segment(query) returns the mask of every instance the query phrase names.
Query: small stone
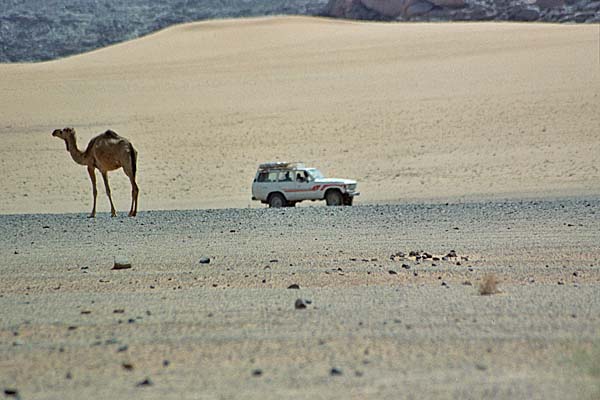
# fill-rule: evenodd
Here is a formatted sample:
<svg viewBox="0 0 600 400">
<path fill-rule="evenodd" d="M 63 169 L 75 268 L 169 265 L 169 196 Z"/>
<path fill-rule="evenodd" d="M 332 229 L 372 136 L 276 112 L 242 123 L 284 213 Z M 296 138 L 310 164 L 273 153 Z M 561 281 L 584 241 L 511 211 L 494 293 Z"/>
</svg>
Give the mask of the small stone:
<svg viewBox="0 0 600 400">
<path fill-rule="evenodd" d="M 442 281 L 441 285 L 447 287 L 448 287 L 448 284 L 444 281 Z"/>
<path fill-rule="evenodd" d="M 342 371 L 340 369 L 333 367 L 335 368 L 331 368 L 330 373 L 331 376 L 338 376 L 342 375 Z"/>
<path fill-rule="evenodd" d="M 125 310 L 123 309 L 115 309 L 114 308 L 113 313 L 117 314 L 121 314 L 125 312 Z"/>
<path fill-rule="evenodd" d="M 411 268 L 412 267 L 408 264 L 402 264 L 402 268 L 404 269 L 408 269 L 407 270 Z"/>
<path fill-rule="evenodd" d="M 390 270 L 388 271 L 390 275 L 396 275 L 397 273 L 397 272 L 393 270 Z"/>
<path fill-rule="evenodd" d="M 18 390 L 10 388 L 6 388 L 5 390 L 4 388 L 4 393 L 6 396 L 17 397 L 19 396 Z"/>
<path fill-rule="evenodd" d="M 72 375 L 71 372 L 67 372 L 66 376 L 64 377 L 68 380 L 72 379 Z"/>
<path fill-rule="evenodd" d="M 295 302 L 295 309 L 306 309 L 307 306 L 306 306 L 305 302 L 301 299 L 297 299 Z"/>
<path fill-rule="evenodd" d="M 270 263 L 277 263 L 280 261 L 277 259 L 272 259 L 271 258 Z"/>
<path fill-rule="evenodd" d="M 139 387 L 149 386 L 153 385 L 153 382 L 148 378 L 147 378 L 142 381 L 137 383 L 136 386 Z"/>
<path fill-rule="evenodd" d="M 203 257 L 199 259 L 199 263 L 202 264 L 209 264 L 210 262 L 210 258 L 208 257 Z"/>
<path fill-rule="evenodd" d="M 261 369 L 254 369 L 252 372 L 252 376 L 253 376 L 257 377 L 262 376 L 263 372 Z"/>
<path fill-rule="evenodd" d="M 456 252 L 454 251 L 456 250 L 451 250 L 446 256 L 446 257 L 451 258 L 456 258 L 457 256 Z"/>
<path fill-rule="evenodd" d="M 130 363 L 122 363 L 122 366 L 125 370 L 130 371 L 134 369 L 133 365 Z"/>
<path fill-rule="evenodd" d="M 291 285 L 286 288 L 288 289 L 300 289 L 300 286 L 297 284 L 291 284 Z"/>
<path fill-rule="evenodd" d="M 465 281 L 464 280 L 463 285 L 468 286 L 472 286 L 472 283 L 469 281 Z"/>
<path fill-rule="evenodd" d="M 127 345 L 124 345 L 120 346 L 117 350 L 117 352 L 124 352 L 128 350 L 128 346 Z"/>
<path fill-rule="evenodd" d="M 164 368 L 165 367 L 168 367 L 170 365 L 170 361 L 168 360 L 163 360 L 162 364 Z"/>
<path fill-rule="evenodd" d="M 120 256 L 122 257 L 115 257 L 113 266 L 112 270 L 117 270 L 130 269 L 132 266 L 128 259 L 125 257 Z"/>
<path fill-rule="evenodd" d="M 487 370 L 487 366 L 486 366 L 482 364 L 476 364 L 475 366 L 477 370 L 483 371 Z"/>
</svg>

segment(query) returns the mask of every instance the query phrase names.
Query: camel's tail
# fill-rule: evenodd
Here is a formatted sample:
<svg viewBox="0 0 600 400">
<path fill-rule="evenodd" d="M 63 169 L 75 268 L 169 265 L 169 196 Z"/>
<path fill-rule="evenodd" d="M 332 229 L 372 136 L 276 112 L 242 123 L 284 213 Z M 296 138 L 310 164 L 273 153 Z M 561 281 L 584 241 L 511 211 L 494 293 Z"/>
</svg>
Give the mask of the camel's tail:
<svg viewBox="0 0 600 400">
<path fill-rule="evenodd" d="M 130 145 L 130 152 L 132 167 L 132 171 L 134 179 L 136 177 L 137 165 L 137 152 L 134 148 L 132 144 L 128 144 Z"/>
</svg>

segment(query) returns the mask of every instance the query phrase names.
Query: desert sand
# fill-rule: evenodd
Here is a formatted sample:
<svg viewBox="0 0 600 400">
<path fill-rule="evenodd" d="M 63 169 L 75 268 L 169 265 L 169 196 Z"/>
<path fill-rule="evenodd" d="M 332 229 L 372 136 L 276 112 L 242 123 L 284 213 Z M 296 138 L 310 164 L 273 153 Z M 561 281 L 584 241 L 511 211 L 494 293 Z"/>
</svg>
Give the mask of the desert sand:
<svg viewBox="0 0 600 400">
<path fill-rule="evenodd" d="M 72 162 L 62 142 L 49 136 L 53 129 L 72 125 L 78 132 L 81 149 L 95 135 L 109 128 L 130 139 L 139 151 L 140 209 L 181 209 L 253 206 L 249 187 L 258 163 L 273 160 L 300 160 L 322 169 L 326 175 L 358 179 L 362 194 L 358 202 L 371 203 L 427 199 L 449 199 L 598 194 L 600 187 L 599 157 L 600 151 L 600 76 L 597 25 L 577 25 L 472 23 L 408 24 L 363 23 L 295 17 L 205 22 L 174 27 L 147 37 L 78 56 L 40 64 L 0 65 L 0 169 L 0 213 L 75 212 L 91 210 L 91 189 L 85 169 Z M 111 174 L 116 208 L 129 209 L 129 183 L 122 173 Z M 99 211 L 109 210 L 108 202 L 100 191 Z"/>
<path fill-rule="evenodd" d="M 600 393 L 600 163 L 600 63 L 598 26 L 482 23 L 398 24 L 364 23 L 288 17 L 206 22 L 174 27 L 144 38 L 75 57 L 39 64 L 0 65 L 0 396 L 24 399 L 280 399 L 284 398 L 423 399 L 597 399 Z M 270 160 L 303 160 L 329 175 L 358 179 L 361 195 L 353 207 L 304 207 L 274 210 L 250 202 L 250 184 L 258 163 Z M 77 129 L 81 150 L 94 135 L 111 128 L 131 140 L 139 153 L 138 180 L 141 192 L 138 218 L 126 218 L 131 187 L 122 171 L 109 174 L 119 216 L 111 219 L 100 182 L 97 219 L 85 218 L 91 207 L 91 189 L 85 168 L 74 163 L 52 131 L 67 126 Z M 482 296 L 478 288 L 490 275 L 499 281 L 496 293 Z M 410 251 L 433 254 L 425 260 L 410 256 Z M 132 267 L 113 271 L 115 259 Z"/>
</svg>

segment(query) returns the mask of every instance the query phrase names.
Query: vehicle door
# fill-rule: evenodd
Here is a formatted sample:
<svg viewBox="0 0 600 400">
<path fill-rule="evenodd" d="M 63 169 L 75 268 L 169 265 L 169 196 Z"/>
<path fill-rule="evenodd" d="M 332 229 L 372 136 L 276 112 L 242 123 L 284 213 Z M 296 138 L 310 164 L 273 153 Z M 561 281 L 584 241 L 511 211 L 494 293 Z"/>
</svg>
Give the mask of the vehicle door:
<svg viewBox="0 0 600 400">
<path fill-rule="evenodd" d="M 291 170 L 280 170 L 278 178 L 278 183 L 277 185 L 279 189 L 284 195 L 288 201 L 294 201 L 298 200 L 298 194 L 295 190 L 295 185 L 293 171 Z"/>
<path fill-rule="evenodd" d="M 313 199 L 317 199 L 319 195 L 318 190 L 315 186 L 315 182 L 306 170 L 295 170 L 294 173 L 295 185 L 295 189 L 298 196 L 302 199 L 310 200 Z"/>
<path fill-rule="evenodd" d="M 253 196 L 259 200 L 266 201 L 269 194 L 277 183 L 278 171 L 262 171 L 257 174 L 252 186 L 253 192 Z"/>
</svg>

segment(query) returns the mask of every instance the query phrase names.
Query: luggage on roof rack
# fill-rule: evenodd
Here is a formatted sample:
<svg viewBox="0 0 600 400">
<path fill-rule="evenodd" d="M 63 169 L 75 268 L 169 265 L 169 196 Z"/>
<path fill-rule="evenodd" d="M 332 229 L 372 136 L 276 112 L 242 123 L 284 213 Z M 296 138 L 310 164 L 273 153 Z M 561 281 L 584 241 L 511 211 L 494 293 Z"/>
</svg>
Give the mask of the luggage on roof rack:
<svg viewBox="0 0 600 400">
<path fill-rule="evenodd" d="M 277 169 L 298 168 L 303 168 L 305 167 L 304 163 L 300 162 L 271 162 L 267 163 L 264 163 L 259 165 L 259 169 L 261 170 L 270 169 Z"/>
</svg>

